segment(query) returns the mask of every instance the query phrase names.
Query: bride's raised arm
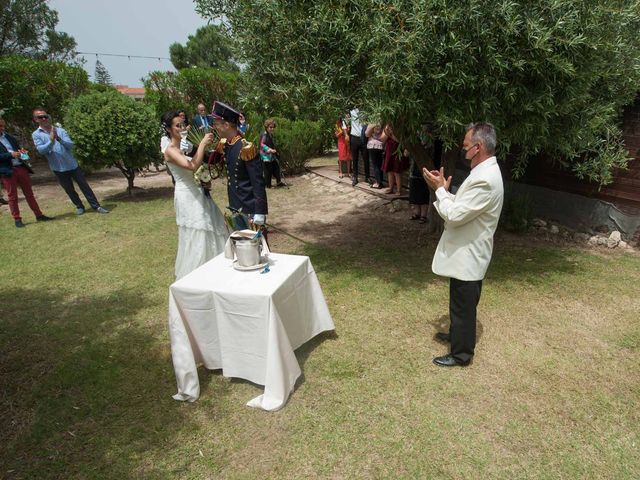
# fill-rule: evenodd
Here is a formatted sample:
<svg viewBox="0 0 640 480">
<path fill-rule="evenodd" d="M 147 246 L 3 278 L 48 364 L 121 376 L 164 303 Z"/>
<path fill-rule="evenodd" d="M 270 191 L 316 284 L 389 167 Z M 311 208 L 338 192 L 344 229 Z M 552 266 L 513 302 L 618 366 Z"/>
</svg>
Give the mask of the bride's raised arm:
<svg viewBox="0 0 640 480">
<path fill-rule="evenodd" d="M 191 161 L 187 156 L 183 154 L 181 150 L 173 145 L 171 145 L 166 149 L 164 154 L 165 160 L 175 164 L 188 170 L 195 171 L 202 165 L 204 157 L 206 146 L 214 142 L 214 137 L 212 133 L 208 133 L 203 138 L 198 146 L 196 153 Z"/>
</svg>

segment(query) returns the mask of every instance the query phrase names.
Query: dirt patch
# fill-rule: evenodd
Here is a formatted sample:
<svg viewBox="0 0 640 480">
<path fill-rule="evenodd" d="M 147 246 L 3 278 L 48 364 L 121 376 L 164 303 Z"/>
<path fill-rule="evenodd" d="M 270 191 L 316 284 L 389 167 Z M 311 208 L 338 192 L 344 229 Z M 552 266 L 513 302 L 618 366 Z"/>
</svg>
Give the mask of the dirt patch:
<svg viewBox="0 0 640 480">
<path fill-rule="evenodd" d="M 428 225 L 409 220 L 411 213 L 406 195 L 398 198 L 382 194 L 380 190 L 371 189 L 363 180 L 354 189 L 349 178 L 339 179 L 336 171 L 333 179 L 323 167 L 333 167 L 336 161 L 334 154 L 311 160 L 311 170 L 304 175 L 285 177 L 288 187 L 268 189 L 269 209 L 268 221 L 271 226 L 273 247 L 277 251 L 295 251 L 304 243 L 332 246 L 338 248 L 367 243 L 375 248 L 403 248 L 412 249 L 437 243 L 440 234 L 428 234 Z M 124 199 L 130 200 L 126 191 L 127 181 L 117 169 L 107 169 L 87 175 L 87 180 L 100 200 L 113 204 Z M 593 247 L 554 235 L 532 231 L 524 235 L 515 235 L 499 230 L 495 243 L 511 246 L 549 243 L 560 246 L 570 246 L 595 249 L 605 254 L 611 253 L 609 249 Z M 135 180 L 134 200 L 144 201 L 158 195 L 170 197 L 173 186 L 170 178 L 163 166 L 161 171 L 151 170 Z M 53 201 L 66 201 L 67 197 L 46 164 L 38 164 L 32 178 L 36 198 L 43 204 Z M 220 180 L 214 183 L 214 197 L 222 210 L 226 205 L 226 181 Z M 29 209 L 20 193 L 20 207 L 23 212 Z M 0 206 L 0 212 L 8 212 L 8 206 Z"/>
</svg>

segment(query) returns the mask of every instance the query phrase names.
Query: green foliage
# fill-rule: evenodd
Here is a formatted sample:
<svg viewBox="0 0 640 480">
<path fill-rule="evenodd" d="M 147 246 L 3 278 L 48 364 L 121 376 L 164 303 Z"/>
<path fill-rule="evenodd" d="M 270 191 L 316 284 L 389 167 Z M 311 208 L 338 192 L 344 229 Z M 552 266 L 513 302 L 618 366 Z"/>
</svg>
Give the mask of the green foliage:
<svg viewBox="0 0 640 480">
<path fill-rule="evenodd" d="M 145 102 L 151 104 L 154 108 L 158 119 L 163 113 L 171 110 L 182 109 L 188 112 L 194 112 L 198 103 L 203 102 L 209 109 L 215 100 L 220 100 L 235 105 L 237 101 L 237 90 L 238 74 L 225 72 L 209 68 L 193 68 L 181 70 L 177 72 L 151 72 L 148 78 L 143 79 L 146 91 Z"/>
<path fill-rule="evenodd" d="M 500 226 L 508 231 L 521 234 L 526 233 L 531 225 L 533 218 L 532 200 L 528 195 L 518 194 L 509 189 L 505 189 L 504 203 L 500 219 Z"/>
<path fill-rule="evenodd" d="M 225 27 L 221 25 L 210 24 L 206 26 L 199 28 L 194 35 L 189 36 L 186 45 L 175 42 L 169 48 L 171 61 L 177 70 L 196 67 L 203 68 L 214 68 L 219 70 L 237 72 L 239 69 L 237 65 L 233 60 L 234 54 L 234 42 L 232 37 L 228 33 Z"/>
<path fill-rule="evenodd" d="M 37 60 L 15 55 L 0 57 L 0 108 L 6 109 L 5 117 L 13 124 L 25 128 L 32 128 L 32 108 L 42 107 L 53 116 L 54 120 L 60 117 L 61 109 L 64 102 L 81 94 L 89 88 L 88 76 L 82 68 L 75 66 L 70 66 L 61 62 Z"/>
<path fill-rule="evenodd" d="M 68 62 L 74 60 L 76 56 L 75 52 L 76 42 L 71 36 L 63 32 L 57 32 L 55 28 L 58 22 L 58 13 L 50 8 L 44 0 L 3 0 L 0 4 L 0 25 L 2 26 L 0 36 L 0 56 L 16 54 L 42 59 L 55 60 Z"/>
<path fill-rule="evenodd" d="M 94 78 L 95 83 L 102 85 L 112 85 L 112 79 L 108 71 L 104 65 L 98 60 L 96 60 Z"/>
<path fill-rule="evenodd" d="M 113 91 L 117 92 L 117 89 L 112 85 L 106 85 L 93 82 L 90 82 L 89 87 L 87 93 L 102 92 L 106 92 Z"/>
<path fill-rule="evenodd" d="M 500 0 L 461 2 L 454 0 L 391 0 L 383 3 L 376 0 L 278 2 L 214 0 L 195 0 L 198 12 L 205 17 L 225 19 L 235 34 L 247 76 L 255 82 L 265 98 L 275 96 L 299 107 L 303 115 L 327 111 L 336 116 L 356 104 L 375 121 L 393 121 L 397 135 L 410 149 L 419 144 L 418 133 L 423 124 L 430 124 L 448 148 L 458 144 L 469 121 L 488 120 L 496 125 L 499 135 L 501 157 L 510 154 L 517 156 L 515 175 L 522 174 L 530 158 L 542 152 L 590 180 L 603 184 L 610 182 L 610 168 L 627 164 L 617 124 L 621 107 L 633 101 L 640 88 L 640 3 L 636 0 L 546 0 L 535 2 L 524 0 Z"/>
<path fill-rule="evenodd" d="M 303 173 L 307 160 L 315 156 L 322 151 L 325 144 L 325 128 L 321 122 L 305 120 L 290 120 L 285 118 L 275 117 L 277 127 L 274 135 L 274 139 L 282 167 L 287 174 Z"/>
<path fill-rule="evenodd" d="M 115 91 L 89 93 L 72 100 L 65 109 L 64 125 L 69 132 L 75 144 L 74 154 L 80 163 L 94 169 L 115 166 L 124 174 L 129 183 L 129 189 L 133 188 L 134 169 L 145 166 L 158 158 L 160 135 L 159 123 L 152 108 Z"/>
</svg>

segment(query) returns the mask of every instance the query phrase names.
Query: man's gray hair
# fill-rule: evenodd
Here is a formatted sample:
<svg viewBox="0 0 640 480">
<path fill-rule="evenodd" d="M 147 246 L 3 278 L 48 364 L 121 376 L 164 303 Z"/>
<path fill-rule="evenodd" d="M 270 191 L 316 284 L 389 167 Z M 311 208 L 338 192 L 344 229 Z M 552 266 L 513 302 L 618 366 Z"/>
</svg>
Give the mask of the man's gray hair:
<svg viewBox="0 0 640 480">
<path fill-rule="evenodd" d="M 491 123 L 485 122 L 475 122 L 477 123 L 472 123 L 467 126 L 467 131 L 472 130 L 472 142 L 479 142 L 483 143 L 488 154 L 493 155 L 495 154 L 496 146 L 497 143 L 495 127 Z"/>
</svg>

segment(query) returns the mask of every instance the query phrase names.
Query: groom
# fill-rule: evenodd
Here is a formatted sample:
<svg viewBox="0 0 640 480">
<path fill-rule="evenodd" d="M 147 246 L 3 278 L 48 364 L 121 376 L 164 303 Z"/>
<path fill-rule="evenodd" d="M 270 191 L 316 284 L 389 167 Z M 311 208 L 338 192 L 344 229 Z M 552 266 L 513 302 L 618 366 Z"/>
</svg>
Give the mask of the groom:
<svg viewBox="0 0 640 480">
<path fill-rule="evenodd" d="M 233 227 L 239 229 L 248 228 L 251 223 L 258 225 L 265 225 L 268 210 L 267 199 L 263 174 L 263 165 L 256 147 L 251 143 L 246 141 L 238 131 L 238 127 L 240 120 L 240 113 L 228 105 L 221 102 L 215 101 L 213 108 L 214 127 L 222 139 L 216 148 L 217 156 L 223 155 L 227 167 L 228 179 L 228 190 L 229 206 L 232 211 L 241 213 L 236 219 L 238 224 Z"/>
</svg>

